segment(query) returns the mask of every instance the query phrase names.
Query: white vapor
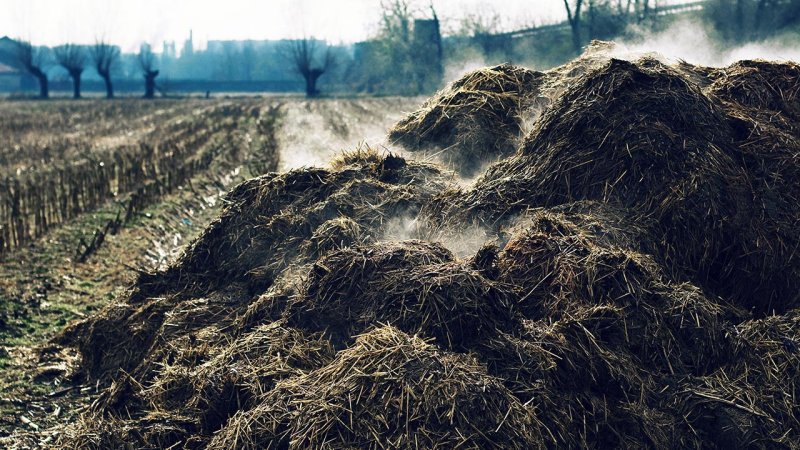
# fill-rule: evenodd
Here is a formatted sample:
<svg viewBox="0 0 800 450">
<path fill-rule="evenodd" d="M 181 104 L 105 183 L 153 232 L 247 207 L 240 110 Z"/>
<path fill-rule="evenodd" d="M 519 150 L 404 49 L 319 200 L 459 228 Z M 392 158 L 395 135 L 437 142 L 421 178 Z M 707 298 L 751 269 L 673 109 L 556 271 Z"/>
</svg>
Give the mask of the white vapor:
<svg viewBox="0 0 800 450">
<path fill-rule="evenodd" d="M 638 37 L 618 42 L 613 53 L 623 55 L 630 55 L 650 53 L 657 53 L 669 59 L 681 59 L 693 64 L 712 66 L 725 66 L 742 59 L 760 59 L 780 61 L 800 61 L 800 48 L 797 44 L 800 36 L 793 34 L 786 34 L 758 42 L 754 42 L 732 47 L 721 44 L 707 31 L 707 26 L 696 20 L 682 20 L 662 31 L 656 33 L 634 32 Z"/>
</svg>

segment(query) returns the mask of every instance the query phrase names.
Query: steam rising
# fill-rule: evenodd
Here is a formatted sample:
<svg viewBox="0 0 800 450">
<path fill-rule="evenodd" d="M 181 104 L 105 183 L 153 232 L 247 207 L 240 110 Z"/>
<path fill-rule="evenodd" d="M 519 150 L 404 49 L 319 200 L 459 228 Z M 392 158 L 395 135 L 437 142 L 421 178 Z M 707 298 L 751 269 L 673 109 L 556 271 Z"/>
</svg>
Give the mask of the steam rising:
<svg viewBox="0 0 800 450">
<path fill-rule="evenodd" d="M 786 32 L 768 39 L 733 46 L 716 38 L 710 25 L 697 18 L 686 18 L 676 21 L 663 30 L 654 32 L 647 28 L 631 25 L 623 35 L 632 37 L 615 39 L 616 46 L 608 54 L 612 57 L 632 60 L 644 55 L 657 56 L 666 62 L 684 60 L 692 64 L 717 67 L 726 66 L 740 60 L 753 59 L 761 59 L 775 61 L 800 61 L 800 32 Z M 485 55 L 477 45 L 464 47 L 450 56 L 446 61 L 444 82 L 449 83 L 458 79 L 466 73 L 482 67 L 507 62 L 510 57 L 493 56 Z M 515 63 L 538 70 L 548 70 L 550 66 L 537 63 L 538 59 L 537 50 L 521 44 L 515 47 L 514 55 Z M 563 55 L 563 63 L 570 59 L 572 55 Z"/>
<path fill-rule="evenodd" d="M 280 151 L 280 171 L 312 166 L 325 167 L 331 159 L 346 149 L 356 148 L 360 142 L 376 145 L 384 144 L 387 128 L 402 117 L 403 110 L 411 110 L 417 107 L 421 100 L 412 98 L 370 99 L 345 101 L 336 99 L 320 99 L 312 101 L 288 101 L 282 108 L 283 114 L 277 137 Z"/>
<path fill-rule="evenodd" d="M 473 255 L 485 244 L 496 240 L 496 236 L 487 228 L 473 224 L 464 226 L 457 229 L 444 229 L 433 232 L 429 230 L 417 219 L 409 216 L 402 216 L 389 219 L 383 227 L 383 234 L 379 240 L 390 241 L 397 241 L 417 239 L 440 243 L 456 256 L 461 258 Z"/>
<path fill-rule="evenodd" d="M 798 38 L 797 34 L 787 33 L 764 41 L 747 43 L 736 47 L 725 46 L 717 41 L 709 32 L 707 27 L 699 21 L 686 19 L 675 23 L 663 31 L 655 33 L 644 33 L 639 30 L 633 30 L 639 37 L 619 43 L 615 50 L 621 57 L 626 54 L 658 53 L 667 58 L 682 59 L 690 63 L 711 66 L 725 66 L 742 59 L 760 59 L 782 61 L 792 60 L 796 61 L 800 60 L 800 48 L 796 45 Z"/>
</svg>

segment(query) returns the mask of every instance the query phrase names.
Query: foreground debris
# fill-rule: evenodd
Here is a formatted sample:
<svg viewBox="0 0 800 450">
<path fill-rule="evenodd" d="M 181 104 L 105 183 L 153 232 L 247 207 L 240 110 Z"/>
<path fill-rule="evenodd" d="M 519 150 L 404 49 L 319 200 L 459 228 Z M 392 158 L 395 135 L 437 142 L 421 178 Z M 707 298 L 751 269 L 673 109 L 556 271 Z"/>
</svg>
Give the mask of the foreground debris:
<svg viewBox="0 0 800 450">
<path fill-rule="evenodd" d="M 467 189 L 451 185 L 452 175 L 441 167 L 364 149 L 341 156 L 329 166 L 267 175 L 242 183 L 227 196 L 225 209 L 176 263 L 162 271 L 143 275 L 114 305 L 66 329 L 55 343 L 79 349 L 82 371 L 105 389 L 80 420 L 57 437 L 63 448 L 432 448 L 630 447 L 635 448 L 792 448 L 800 444 L 800 424 L 796 395 L 800 373 L 798 224 L 800 69 L 796 65 L 745 61 L 721 70 L 666 64 L 652 58 L 625 61 L 594 55 L 538 77 L 549 102 L 513 155 L 503 157 Z M 451 245 L 477 228 L 484 236 L 474 248 Z M 403 239 L 388 239 L 395 224 L 405 224 Z"/>
</svg>

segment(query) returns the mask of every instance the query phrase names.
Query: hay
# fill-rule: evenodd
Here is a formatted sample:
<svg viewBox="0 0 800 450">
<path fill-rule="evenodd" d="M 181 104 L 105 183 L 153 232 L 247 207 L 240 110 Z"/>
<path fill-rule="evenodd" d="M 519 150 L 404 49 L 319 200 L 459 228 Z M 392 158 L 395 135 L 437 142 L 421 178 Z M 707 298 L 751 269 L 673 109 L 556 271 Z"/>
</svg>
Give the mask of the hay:
<svg viewBox="0 0 800 450">
<path fill-rule="evenodd" d="M 631 62 L 605 58 L 598 43 L 582 58 L 548 73 L 540 86 L 519 87 L 515 102 L 493 104 L 495 117 L 460 109 L 460 120 L 491 133 L 502 127 L 497 117 L 519 117 L 519 97 L 551 96 L 549 105 L 515 153 L 493 165 L 469 188 L 451 187 L 445 169 L 364 148 L 339 156 L 329 168 L 310 168 L 252 179 L 233 190 L 220 217 L 166 272 L 145 275 L 113 305 L 64 331 L 59 340 L 79 348 L 86 377 L 103 388 L 92 409 L 60 435 L 59 447 L 206 448 L 795 448 L 800 440 L 800 419 L 796 397 L 800 349 L 800 265 L 797 260 L 800 187 L 796 65 L 743 62 L 724 69 L 665 64 L 651 57 Z M 386 226 L 404 218 L 416 218 L 412 239 L 383 241 Z M 423 114 L 419 123 L 403 122 L 412 136 L 431 136 L 442 124 Z M 481 71 L 482 83 L 517 72 L 512 68 Z M 442 107 L 445 93 L 428 103 L 431 110 Z M 473 236 L 486 240 L 470 246 L 458 241 Z M 476 82 L 474 75 L 454 87 Z"/>
<path fill-rule="evenodd" d="M 341 217 L 326 221 L 316 228 L 309 240 L 301 245 L 300 252 L 314 257 L 318 257 L 327 252 L 355 245 L 364 241 L 362 228 L 357 222 L 345 217 Z"/>
<path fill-rule="evenodd" d="M 495 379 L 487 375 L 479 363 L 467 356 L 443 352 L 418 337 L 413 337 L 386 325 L 359 336 L 351 347 L 340 352 L 332 363 L 324 368 L 280 385 L 259 407 L 236 416 L 214 439 L 208 448 L 290 448 L 372 449 L 453 447 L 526 449 L 541 447 L 536 418 Z"/>
<path fill-rule="evenodd" d="M 725 100 L 735 102 L 743 106 L 782 114 L 792 121 L 800 121 L 800 85 L 796 82 L 800 74 L 800 67 L 794 63 L 774 63 L 761 60 L 738 61 L 729 67 L 713 72 L 712 77 L 716 79 L 709 88 L 710 92 Z"/>
<path fill-rule="evenodd" d="M 425 102 L 420 108 L 396 124 L 389 132 L 390 139 L 412 151 L 426 150 L 435 153 L 449 165 L 453 166 L 463 175 L 472 176 L 487 163 L 511 154 L 515 151 L 522 129 L 524 111 L 533 106 L 537 96 L 537 88 L 544 74 L 506 64 L 474 71 L 457 80 Z"/>
<path fill-rule="evenodd" d="M 446 348 L 460 348 L 468 342 L 511 323 L 511 301 L 504 288 L 467 265 L 452 261 L 453 256 L 445 248 L 417 241 L 407 241 L 347 249 L 327 255 L 315 263 L 309 274 L 305 295 L 293 306 L 292 323 L 317 329 L 331 330 L 346 337 L 353 336 L 375 323 L 390 323 L 407 332 L 436 338 L 437 342 Z"/>
<path fill-rule="evenodd" d="M 796 310 L 783 316 L 776 316 L 761 320 L 744 322 L 735 328 L 733 349 L 730 354 L 731 363 L 705 377 L 688 380 L 679 387 L 674 397 L 675 407 L 684 413 L 703 438 L 717 440 L 721 448 L 751 448 L 755 447 L 794 448 L 799 441 L 800 417 L 796 395 L 800 378 L 800 316 Z"/>
<path fill-rule="evenodd" d="M 579 77 L 577 85 L 556 100 L 526 139 L 517 154 L 493 166 L 468 191 L 447 191 L 425 207 L 424 215 L 440 221 L 479 220 L 495 224 L 530 207 L 557 206 L 576 201 L 590 200 L 622 207 L 637 214 L 636 222 L 647 224 L 648 243 L 657 243 L 659 256 L 673 278 L 687 278 L 760 314 L 786 310 L 800 301 L 792 287 L 800 278 L 793 268 L 787 271 L 800 240 L 792 208 L 798 192 L 794 160 L 797 147 L 779 147 L 793 141 L 782 138 L 793 132 L 778 129 L 755 116 L 745 116 L 756 127 L 742 139 L 742 107 L 719 102 L 710 91 L 719 90 L 719 84 L 710 85 L 706 93 L 676 70 L 650 58 L 632 62 L 611 59 L 604 65 Z"/>
</svg>

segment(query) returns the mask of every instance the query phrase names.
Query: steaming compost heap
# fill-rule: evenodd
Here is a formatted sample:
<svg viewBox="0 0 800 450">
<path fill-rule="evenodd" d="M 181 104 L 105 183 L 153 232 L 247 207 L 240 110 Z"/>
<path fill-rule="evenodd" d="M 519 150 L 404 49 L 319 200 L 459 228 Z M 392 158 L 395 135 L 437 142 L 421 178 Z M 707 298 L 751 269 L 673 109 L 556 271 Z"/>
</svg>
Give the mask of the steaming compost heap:
<svg viewBox="0 0 800 450">
<path fill-rule="evenodd" d="M 593 55 L 542 74 L 508 66 L 467 74 L 397 126 L 418 145 L 451 146 L 469 163 L 476 151 L 502 158 L 466 189 L 452 185 L 452 173 L 438 166 L 364 149 L 342 155 L 327 168 L 304 169 L 254 178 L 231 191 L 223 215 L 165 272 L 143 275 L 127 294 L 100 313 L 68 328 L 58 340 L 81 350 L 83 376 L 107 386 L 88 413 L 60 436 L 60 446 L 90 448 L 517 448 L 790 448 L 800 446 L 800 300 L 799 225 L 800 172 L 800 67 L 748 60 L 720 69 L 665 64 L 649 57 L 631 62 Z M 485 244 L 464 252 L 446 244 L 473 229 L 483 230 Z M 406 240 L 387 240 L 386 227 L 397 218 L 415 219 Z M 519 137 L 523 115 L 537 118 L 530 132 Z"/>
</svg>

